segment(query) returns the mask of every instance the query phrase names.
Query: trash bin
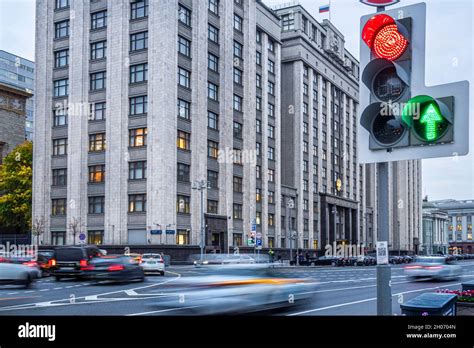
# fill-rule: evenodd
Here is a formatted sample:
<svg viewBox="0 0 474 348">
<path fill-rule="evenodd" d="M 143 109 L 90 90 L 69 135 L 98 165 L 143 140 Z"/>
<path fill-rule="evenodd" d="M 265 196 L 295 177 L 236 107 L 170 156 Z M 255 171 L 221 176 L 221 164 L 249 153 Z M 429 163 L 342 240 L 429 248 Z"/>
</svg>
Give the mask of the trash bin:
<svg viewBox="0 0 474 348">
<path fill-rule="evenodd" d="M 456 307 L 457 295 L 453 294 L 437 293 L 425 293 L 400 305 L 402 311 L 402 315 L 411 316 L 456 316 Z"/>
<path fill-rule="evenodd" d="M 462 283 L 462 291 L 474 290 L 474 281 L 470 281 L 468 282 Z"/>
</svg>

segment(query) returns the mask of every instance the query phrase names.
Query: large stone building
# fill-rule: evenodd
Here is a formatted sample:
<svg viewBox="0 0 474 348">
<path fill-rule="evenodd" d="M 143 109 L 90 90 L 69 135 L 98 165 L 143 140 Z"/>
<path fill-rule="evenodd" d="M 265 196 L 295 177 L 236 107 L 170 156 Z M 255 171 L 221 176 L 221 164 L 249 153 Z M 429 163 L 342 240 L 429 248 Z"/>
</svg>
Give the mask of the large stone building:
<svg viewBox="0 0 474 348">
<path fill-rule="evenodd" d="M 427 255 L 442 254 L 448 254 L 449 246 L 448 238 L 449 239 L 448 233 L 450 222 L 449 214 L 445 211 L 436 207 L 436 205 L 426 199 L 423 202 L 423 211 L 422 234 L 420 240 L 420 253 Z"/>
<path fill-rule="evenodd" d="M 254 219 L 263 235 L 265 245 L 272 245 L 280 228 L 280 164 L 280 21 L 271 10 L 256 0 L 184 0 L 136 1 L 126 0 L 58 1 L 38 0 L 37 5 L 36 51 L 37 81 L 33 215 L 46 218 L 45 244 L 73 243 L 73 231 L 87 232 L 89 242 L 103 244 L 197 244 L 201 242 L 200 231 L 201 191 L 192 189 L 194 182 L 203 181 L 209 183 L 203 192 L 208 248 L 225 251 L 229 245 L 243 245 Z"/>
<path fill-rule="evenodd" d="M 20 89 L 25 90 L 29 93 L 34 93 L 34 70 L 35 64 L 31 61 L 0 49 L 0 82 Z M 24 129 L 24 139 L 31 140 L 33 139 L 34 106 L 34 96 L 27 99 L 25 109 L 26 117 Z"/>
</svg>

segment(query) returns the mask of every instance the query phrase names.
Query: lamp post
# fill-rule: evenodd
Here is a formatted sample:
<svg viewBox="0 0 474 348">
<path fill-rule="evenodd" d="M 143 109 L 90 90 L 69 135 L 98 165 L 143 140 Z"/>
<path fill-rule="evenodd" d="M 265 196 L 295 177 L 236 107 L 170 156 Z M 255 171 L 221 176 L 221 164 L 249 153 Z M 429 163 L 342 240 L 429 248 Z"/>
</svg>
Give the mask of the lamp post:
<svg viewBox="0 0 474 348">
<path fill-rule="evenodd" d="M 293 239 L 291 227 L 291 209 L 295 208 L 294 207 L 294 203 L 293 199 L 289 198 L 287 201 L 287 205 L 286 206 L 287 210 L 287 214 L 286 215 L 288 220 L 287 223 L 287 237 L 289 241 L 290 247 L 290 264 L 291 266 L 292 254 L 292 241 Z"/>
<path fill-rule="evenodd" d="M 194 190 L 198 190 L 200 193 L 201 207 L 200 220 L 201 240 L 200 244 L 201 254 L 201 262 L 203 261 L 204 255 L 205 240 L 204 225 L 204 194 L 203 196 L 204 190 L 208 189 L 208 182 L 205 180 L 197 180 L 193 183 L 192 188 Z"/>
</svg>

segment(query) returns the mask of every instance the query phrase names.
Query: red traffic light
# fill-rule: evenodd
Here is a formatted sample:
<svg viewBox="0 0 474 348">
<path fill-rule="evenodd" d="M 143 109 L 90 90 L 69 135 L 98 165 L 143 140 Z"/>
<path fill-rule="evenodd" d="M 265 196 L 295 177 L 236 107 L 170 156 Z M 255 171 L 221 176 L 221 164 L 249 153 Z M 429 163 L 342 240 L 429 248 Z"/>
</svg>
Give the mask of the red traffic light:
<svg viewBox="0 0 474 348">
<path fill-rule="evenodd" d="M 374 53 L 377 57 L 393 61 L 401 57 L 408 47 L 408 40 L 401 34 L 395 21 L 392 17 L 384 14 L 372 16 L 364 27 L 362 33 L 362 38 L 364 41 Z"/>
</svg>

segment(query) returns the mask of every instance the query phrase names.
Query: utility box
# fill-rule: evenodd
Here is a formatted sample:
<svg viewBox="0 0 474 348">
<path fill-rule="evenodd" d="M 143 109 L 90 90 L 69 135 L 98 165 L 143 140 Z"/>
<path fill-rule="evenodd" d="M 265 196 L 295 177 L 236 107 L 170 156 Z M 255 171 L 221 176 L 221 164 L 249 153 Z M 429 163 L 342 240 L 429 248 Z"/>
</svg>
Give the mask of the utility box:
<svg viewBox="0 0 474 348">
<path fill-rule="evenodd" d="M 456 307 L 457 295 L 453 294 L 437 293 L 425 293 L 415 298 L 410 300 L 404 304 L 400 305 L 402 313 L 402 315 L 411 316 L 456 316 Z"/>
</svg>

